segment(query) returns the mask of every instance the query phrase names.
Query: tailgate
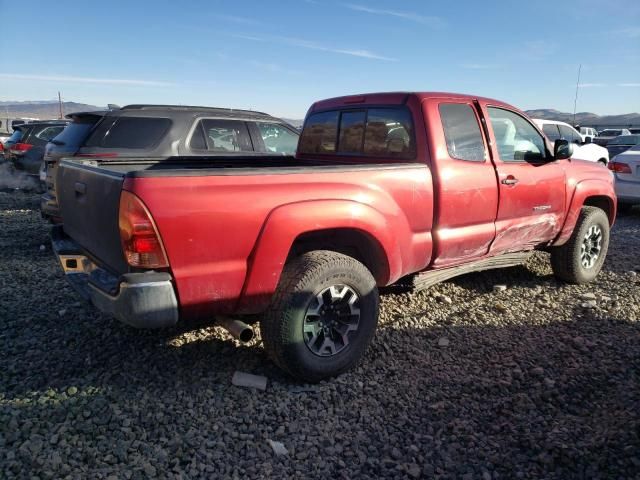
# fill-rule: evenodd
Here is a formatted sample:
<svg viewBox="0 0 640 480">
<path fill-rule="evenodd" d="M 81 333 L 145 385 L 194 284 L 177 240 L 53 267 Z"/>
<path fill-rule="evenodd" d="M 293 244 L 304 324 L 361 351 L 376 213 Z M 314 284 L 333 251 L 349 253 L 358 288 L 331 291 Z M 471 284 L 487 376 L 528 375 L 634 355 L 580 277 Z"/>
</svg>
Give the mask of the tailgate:
<svg viewBox="0 0 640 480">
<path fill-rule="evenodd" d="M 128 266 L 122 252 L 119 230 L 118 219 L 120 195 L 125 174 L 104 168 L 82 164 L 69 160 L 64 160 L 60 164 L 56 179 L 58 201 L 62 214 L 65 233 L 75 240 L 98 264 L 118 274 L 128 272 Z"/>
</svg>

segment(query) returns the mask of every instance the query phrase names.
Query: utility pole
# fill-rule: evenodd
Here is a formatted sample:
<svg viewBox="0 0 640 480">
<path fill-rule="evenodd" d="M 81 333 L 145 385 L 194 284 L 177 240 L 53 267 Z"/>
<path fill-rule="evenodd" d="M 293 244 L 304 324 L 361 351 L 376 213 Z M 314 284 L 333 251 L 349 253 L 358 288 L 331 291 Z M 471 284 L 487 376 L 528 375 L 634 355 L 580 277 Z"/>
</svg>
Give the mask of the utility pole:
<svg viewBox="0 0 640 480">
<path fill-rule="evenodd" d="M 59 109 L 59 119 L 63 119 L 63 108 L 62 104 L 60 91 L 58 91 Z"/>
<path fill-rule="evenodd" d="M 576 90 L 574 102 L 573 122 L 573 126 L 575 127 L 576 121 L 576 115 L 577 101 L 580 82 L 581 67 L 581 63 L 579 66 L 578 75 L 576 86 Z"/>
</svg>

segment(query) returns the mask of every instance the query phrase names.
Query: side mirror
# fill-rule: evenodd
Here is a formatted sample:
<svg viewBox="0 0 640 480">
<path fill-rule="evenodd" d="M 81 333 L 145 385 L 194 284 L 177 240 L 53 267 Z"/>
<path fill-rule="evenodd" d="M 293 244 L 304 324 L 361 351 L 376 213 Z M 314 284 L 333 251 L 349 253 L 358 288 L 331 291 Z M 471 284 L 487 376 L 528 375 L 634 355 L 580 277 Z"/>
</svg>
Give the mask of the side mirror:
<svg viewBox="0 0 640 480">
<path fill-rule="evenodd" d="M 588 144 L 592 143 L 592 137 L 590 136 L 586 136 L 584 142 L 584 144 Z"/>
<path fill-rule="evenodd" d="M 574 150 L 574 144 L 568 141 L 563 139 L 555 140 L 554 151 L 554 158 L 557 160 L 569 159 L 572 155 Z"/>
</svg>

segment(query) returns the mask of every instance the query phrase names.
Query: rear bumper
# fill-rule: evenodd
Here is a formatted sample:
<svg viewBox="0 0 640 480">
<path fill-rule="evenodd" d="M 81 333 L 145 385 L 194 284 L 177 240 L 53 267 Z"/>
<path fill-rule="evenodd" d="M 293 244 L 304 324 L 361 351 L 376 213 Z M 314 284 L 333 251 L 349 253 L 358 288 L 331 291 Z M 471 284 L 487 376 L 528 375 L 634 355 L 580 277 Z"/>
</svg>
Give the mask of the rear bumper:
<svg viewBox="0 0 640 480">
<path fill-rule="evenodd" d="M 59 207 L 56 198 L 49 192 L 47 192 L 41 196 L 40 207 L 42 216 L 50 220 L 54 223 L 61 223 L 61 219 Z"/>
<path fill-rule="evenodd" d="M 130 273 L 117 277 L 91 262 L 82 252 L 79 246 L 63 232 L 62 226 L 54 226 L 52 230 L 52 245 L 68 280 L 73 288 L 86 300 L 90 302 L 101 311 L 110 315 L 124 323 L 137 328 L 161 328 L 175 325 L 179 318 L 177 301 L 170 274 L 163 272 Z"/>
</svg>

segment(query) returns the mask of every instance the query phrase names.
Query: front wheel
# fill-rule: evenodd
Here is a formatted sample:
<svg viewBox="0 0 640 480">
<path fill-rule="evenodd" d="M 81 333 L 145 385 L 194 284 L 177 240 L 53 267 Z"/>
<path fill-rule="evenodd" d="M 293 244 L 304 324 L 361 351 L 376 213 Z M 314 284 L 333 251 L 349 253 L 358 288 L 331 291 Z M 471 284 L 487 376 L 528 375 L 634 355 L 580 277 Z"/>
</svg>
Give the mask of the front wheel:
<svg viewBox="0 0 640 480">
<path fill-rule="evenodd" d="M 604 211 L 596 207 L 583 207 L 571 237 L 564 245 L 554 248 L 551 252 L 551 264 L 555 276 L 570 283 L 581 284 L 587 283 L 593 280 L 601 270 L 607 253 L 609 242 L 609 220 Z"/>
<path fill-rule="evenodd" d="M 278 366 L 300 380 L 314 382 L 341 374 L 355 366 L 361 359 L 375 332 L 378 319 L 379 299 L 375 280 L 367 268 L 352 257 L 330 251 L 312 251 L 292 260 L 286 264 L 270 308 L 260 324 L 262 338 L 267 353 Z"/>
</svg>

